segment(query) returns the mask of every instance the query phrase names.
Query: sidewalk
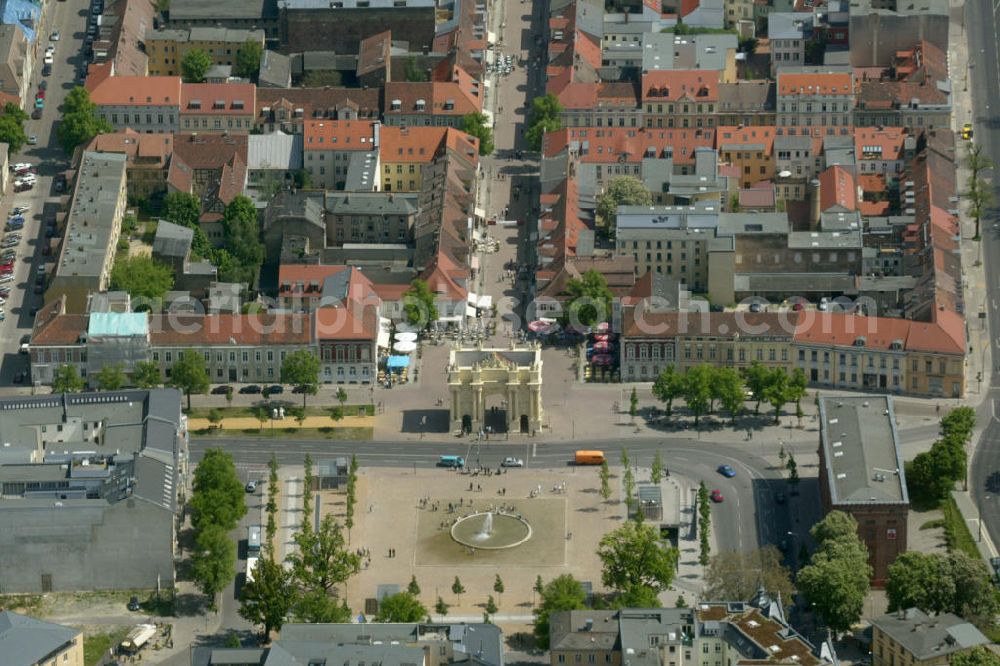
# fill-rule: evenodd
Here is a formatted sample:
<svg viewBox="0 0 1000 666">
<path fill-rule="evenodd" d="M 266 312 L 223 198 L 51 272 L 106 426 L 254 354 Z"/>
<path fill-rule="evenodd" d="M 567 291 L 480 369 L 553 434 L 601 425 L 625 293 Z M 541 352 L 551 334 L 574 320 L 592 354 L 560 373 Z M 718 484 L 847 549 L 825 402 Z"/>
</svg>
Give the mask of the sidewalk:
<svg viewBox="0 0 1000 666">
<path fill-rule="evenodd" d="M 268 430 L 276 427 L 282 429 L 295 428 L 375 428 L 376 417 L 370 416 L 346 416 L 337 422 L 328 416 L 307 416 L 301 424 L 294 418 L 287 415 L 284 419 L 278 420 L 269 419 L 262 424 L 257 418 L 239 417 L 224 418 L 219 424 L 219 428 L 227 430 Z M 194 432 L 215 428 L 207 418 L 193 418 L 188 421 L 189 430 Z"/>
</svg>

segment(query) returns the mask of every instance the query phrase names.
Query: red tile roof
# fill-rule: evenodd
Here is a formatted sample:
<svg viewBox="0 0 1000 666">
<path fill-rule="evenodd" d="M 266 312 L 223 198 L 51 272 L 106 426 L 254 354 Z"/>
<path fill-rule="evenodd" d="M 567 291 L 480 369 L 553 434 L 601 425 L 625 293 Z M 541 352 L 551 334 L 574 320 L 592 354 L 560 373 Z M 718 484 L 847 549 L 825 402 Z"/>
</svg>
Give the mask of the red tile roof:
<svg viewBox="0 0 1000 666">
<path fill-rule="evenodd" d="M 371 151 L 375 149 L 374 140 L 374 121 L 362 120 L 307 120 L 304 124 L 304 151 Z"/>
<path fill-rule="evenodd" d="M 574 145 L 578 148 L 580 163 L 640 162 L 646 156 L 661 156 L 666 152 L 671 152 L 675 164 L 693 163 L 696 147 L 714 148 L 715 130 L 711 128 L 697 129 L 592 128 L 566 128 L 546 134 L 543 140 L 543 155 L 551 157 Z"/>
<path fill-rule="evenodd" d="M 644 73 L 642 79 L 642 97 L 644 102 L 673 102 L 687 100 L 697 102 L 715 103 L 718 99 L 718 86 L 720 78 L 720 72 L 707 70 L 655 70 Z"/>
<path fill-rule="evenodd" d="M 181 115 L 189 114 L 194 115 L 236 115 L 253 117 L 256 111 L 256 88 L 255 84 L 231 83 L 218 84 L 214 83 L 183 83 L 181 87 Z"/>
<path fill-rule="evenodd" d="M 181 106 L 181 78 L 174 76 L 112 76 L 98 83 L 90 92 L 90 98 L 97 106 Z"/>
<path fill-rule="evenodd" d="M 444 143 L 448 128 L 442 127 L 420 126 L 406 128 L 387 126 L 382 126 L 380 133 L 380 144 L 379 149 L 381 161 L 385 163 L 395 163 L 406 162 L 425 163 L 431 161 L 438 153 Z"/>
<path fill-rule="evenodd" d="M 854 129 L 855 149 L 855 154 L 858 160 L 882 160 L 886 161 L 899 160 L 903 158 L 903 148 L 907 134 L 904 128 L 894 127 L 872 128 L 859 128 Z"/>
<path fill-rule="evenodd" d="M 370 308 L 348 306 L 346 307 L 326 307 L 318 308 L 314 314 L 314 323 L 317 340 L 322 341 L 353 340 L 375 340 L 378 332 L 378 325 L 376 311 Z"/>
<path fill-rule="evenodd" d="M 716 129 L 716 146 L 718 150 L 730 149 L 745 150 L 744 146 L 757 145 L 763 146 L 761 152 L 769 156 L 773 153 L 773 147 L 776 131 L 775 127 L 763 126 L 749 126 L 743 127 L 721 126 Z"/>
<path fill-rule="evenodd" d="M 809 73 L 790 73 L 778 71 L 778 95 L 798 95 L 802 96 L 833 95 L 840 96 L 852 93 L 853 89 L 852 73 L 831 72 Z"/>
<path fill-rule="evenodd" d="M 819 175 L 820 187 L 820 199 L 821 211 L 825 212 L 838 206 L 846 211 L 853 211 L 857 209 L 857 190 L 853 174 L 844 167 L 838 165 L 828 168 Z"/>
</svg>

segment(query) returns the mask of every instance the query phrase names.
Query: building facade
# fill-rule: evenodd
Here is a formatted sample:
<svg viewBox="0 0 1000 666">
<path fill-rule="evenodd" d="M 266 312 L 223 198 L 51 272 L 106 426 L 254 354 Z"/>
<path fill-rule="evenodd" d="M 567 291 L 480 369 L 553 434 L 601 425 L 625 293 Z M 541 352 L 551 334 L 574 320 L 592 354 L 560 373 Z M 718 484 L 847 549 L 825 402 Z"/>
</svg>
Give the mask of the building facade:
<svg viewBox="0 0 1000 666">
<path fill-rule="evenodd" d="M 236 55 L 241 46 L 249 42 L 259 44 L 263 50 L 265 39 L 264 30 L 198 26 L 184 29 L 165 29 L 148 31 L 144 38 L 145 49 L 148 59 L 148 72 L 150 76 L 182 76 L 181 64 L 187 53 L 193 50 L 205 51 L 211 58 L 214 65 L 231 66 L 235 64 Z"/>
<path fill-rule="evenodd" d="M 97 106 L 97 112 L 117 130 L 131 129 L 141 133 L 172 133 L 179 129 L 181 102 L 181 79 L 175 76 L 153 77 L 131 76 L 113 76 L 103 80 L 90 90 L 91 101 Z"/>
</svg>

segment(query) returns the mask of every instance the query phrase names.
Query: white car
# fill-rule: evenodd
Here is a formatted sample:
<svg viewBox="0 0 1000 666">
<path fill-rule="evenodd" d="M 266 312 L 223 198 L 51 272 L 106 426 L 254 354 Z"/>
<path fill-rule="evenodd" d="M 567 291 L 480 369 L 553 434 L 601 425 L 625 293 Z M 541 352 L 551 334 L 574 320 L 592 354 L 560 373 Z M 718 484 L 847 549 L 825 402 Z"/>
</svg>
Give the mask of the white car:
<svg viewBox="0 0 1000 666">
<path fill-rule="evenodd" d="M 523 467 L 524 463 L 522 459 L 517 458 L 513 457 L 506 457 L 502 462 L 502 467 Z"/>
<path fill-rule="evenodd" d="M 46 48 L 46 56 L 50 56 L 54 54 L 56 48 L 54 44 L 49 44 Z"/>
<path fill-rule="evenodd" d="M 50 66 L 54 64 L 54 59 L 51 53 L 47 53 L 42 62 L 46 65 L 50 65 Z"/>
<path fill-rule="evenodd" d="M 60 39 L 60 33 L 58 30 L 54 30 L 50 36 L 50 40 L 53 41 L 59 41 Z"/>
<path fill-rule="evenodd" d="M 33 168 L 33 165 L 30 163 L 16 163 L 10 167 L 11 171 L 17 172 L 22 171 L 27 171 Z"/>
<path fill-rule="evenodd" d="M 11 274 L 8 274 L 0 276 L 0 284 L 6 283 L 10 282 L 14 280 L 14 276 Z"/>
</svg>

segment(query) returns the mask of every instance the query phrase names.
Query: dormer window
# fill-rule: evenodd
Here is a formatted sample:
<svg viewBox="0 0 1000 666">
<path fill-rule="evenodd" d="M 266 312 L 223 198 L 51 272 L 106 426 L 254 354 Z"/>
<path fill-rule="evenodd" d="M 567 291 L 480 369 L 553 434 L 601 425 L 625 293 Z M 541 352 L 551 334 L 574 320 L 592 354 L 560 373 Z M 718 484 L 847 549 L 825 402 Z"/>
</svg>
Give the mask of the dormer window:
<svg viewBox="0 0 1000 666">
<path fill-rule="evenodd" d="M 421 111 L 425 110 L 425 104 L 426 106 L 425 100 L 421 99 L 417 99 L 415 103 L 415 108 L 417 111 Z"/>
<path fill-rule="evenodd" d="M 226 105 L 224 100 L 216 100 L 213 104 L 213 109 L 225 109 Z"/>
<path fill-rule="evenodd" d="M 188 108 L 193 109 L 200 109 L 201 107 L 201 101 L 199 100 L 190 100 L 188 106 Z"/>
<path fill-rule="evenodd" d="M 400 111 L 401 109 L 401 100 L 397 99 L 395 99 L 391 101 L 391 110 L 394 111 Z"/>
</svg>

